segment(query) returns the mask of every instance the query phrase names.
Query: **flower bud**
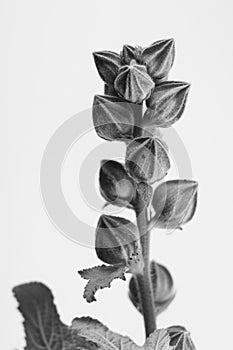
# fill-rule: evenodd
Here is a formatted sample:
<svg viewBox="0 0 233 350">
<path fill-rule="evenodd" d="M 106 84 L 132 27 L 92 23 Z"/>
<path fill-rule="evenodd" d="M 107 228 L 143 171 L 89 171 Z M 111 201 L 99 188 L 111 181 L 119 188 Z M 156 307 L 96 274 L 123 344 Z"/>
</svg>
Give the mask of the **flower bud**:
<svg viewBox="0 0 233 350">
<path fill-rule="evenodd" d="M 190 334 L 184 327 L 180 326 L 172 326 L 167 328 L 170 338 L 170 342 L 169 345 L 175 350 L 196 350 L 196 348 L 190 336 Z"/>
<path fill-rule="evenodd" d="M 124 100 L 118 97 L 112 96 L 106 96 L 96 95 L 94 98 L 92 114 L 93 116 L 93 122 L 98 136 L 108 141 L 119 140 L 123 141 L 127 139 L 132 139 L 134 130 L 134 111 L 130 104 Z"/>
<path fill-rule="evenodd" d="M 100 191 L 105 200 L 109 202 L 114 205 L 117 205 L 123 207 L 127 207 L 131 201 L 135 197 L 136 186 L 133 180 L 127 173 L 123 165 L 118 162 L 111 160 L 103 160 L 101 164 L 99 179 L 100 187 Z"/>
<path fill-rule="evenodd" d="M 156 263 L 153 260 L 150 267 L 151 271 L 151 280 L 154 296 L 154 301 L 155 311 L 156 315 L 158 315 L 167 308 L 174 298 L 175 296 L 174 283 L 171 275 L 169 271 L 162 265 Z M 129 284 L 129 297 L 132 302 L 138 311 L 142 313 L 142 307 L 140 301 L 140 295 L 136 279 L 132 277 Z"/>
<path fill-rule="evenodd" d="M 146 67 L 142 65 L 136 64 L 136 61 L 131 61 L 131 65 L 122 66 L 119 70 L 118 76 L 116 78 L 114 85 L 115 89 L 118 91 L 119 95 L 126 99 L 128 101 L 139 104 L 149 97 L 154 86 L 154 82 L 147 73 Z"/>
<path fill-rule="evenodd" d="M 142 54 L 141 53 L 143 63 L 146 65 L 148 73 L 152 78 L 154 80 L 160 79 L 166 76 L 173 65 L 175 53 L 175 47 L 173 38 L 166 40 L 161 40 L 157 41 L 151 45 L 143 49 Z"/>
<path fill-rule="evenodd" d="M 114 52 L 108 51 L 102 51 L 98 52 L 94 52 L 93 54 L 95 62 L 98 72 L 100 76 L 106 84 L 108 84 L 113 85 L 119 69 L 122 63 L 121 64 L 121 59 L 120 55 Z"/>
<path fill-rule="evenodd" d="M 143 261 L 140 244 L 139 237 L 139 233 L 137 227 L 133 223 L 126 219 L 119 217 L 110 216 L 106 215 L 102 215 L 99 220 L 96 231 L 96 236 L 95 245 L 97 256 L 105 263 L 114 265 L 119 264 L 123 265 L 128 266 L 130 271 L 136 271 L 141 272 L 143 268 Z"/>
<path fill-rule="evenodd" d="M 184 180 L 170 180 L 159 185 L 155 190 L 154 195 L 152 201 L 152 205 L 155 211 L 155 216 L 149 224 L 150 229 L 154 226 L 160 228 L 175 229 L 186 223 L 191 220 L 194 215 L 196 209 L 197 201 L 197 196 L 198 184 L 196 181 Z"/>
<path fill-rule="evenodd" d="M 140 137 L 132 141 L 128 146 L 126 152 L 126 168 L 129 173 L 135 180 L 139 181 L 143 181 L 147 182 L 151 184 L 155 182 L 160 180 L 165 177 L 170 167 L 170 162 L 165 148 L 159 139 L 155 138 L 147 137 Z"/>
<path fill-rule="evenodd" d="M 150 97 L 146 102 L 148 108 L 143 118 L 143 125 L 146 126 L 164 127 L 168 127 L 172 125 L 179 120 L 183 113 L 185 106 L 190 86 L 190 84 L 183 82 L 164 82 L 156 86 L 152 93 Z"/>
</svg>

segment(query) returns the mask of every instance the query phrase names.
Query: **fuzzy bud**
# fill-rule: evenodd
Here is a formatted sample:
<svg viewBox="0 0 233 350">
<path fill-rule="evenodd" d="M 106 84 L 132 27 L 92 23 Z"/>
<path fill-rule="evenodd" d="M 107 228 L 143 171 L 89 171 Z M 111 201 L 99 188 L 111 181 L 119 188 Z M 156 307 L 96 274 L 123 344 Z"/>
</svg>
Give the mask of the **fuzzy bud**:
<svg viewBox="0 0 233 350">
<path fill-rule="evenodd" d="M 146 102 L 148 108 L 143 118 L 143 126 L 148 127 L 153 127 L 151 126 L 160 127 L 169 127 L 179 120 L 182 115 L 185 108 L 187 98 L 190 86 L 190 84 L 183 82 L 175 82 L 165 82 L 158 85 L 155 88 L 149 99 Z"/>
<path fill-rule="evenodd" d="M 197 201 L 197 196 L 198 184 L 196 181 L 186 180 L 170 180 L 159 185 L 155 190 L 152 202 L 153 209 L 155 210 L 155 216 L 149 224 L 150 228 L 154 227 L 168 229 L 175 229 L 179 228 L 184 224 L 190 221 L 194 215 L 196 209 Z"/>
<path fill-rule="evenodd" d="M 143 63 L 146 65 L 148 73 L 154 81 L 162 78 L 166 76 L 169 72 L 174 62 L 175 50 L 174 39 L 168 39 L 166 40 L 161 40 L 157 41 L 151 45 L 143 49 L 142 54 L 141 53 Z"/>
<path fill-rule="evenodd" d="M 130 221 L 121 217 L 117 217 L 105 215 L 102 215 L 99 220 L 96 231 L 96 237 L 95 244 L 97 256 L 105 263 L 114 265 L 119 264 L 127 266 L 131 272 L 141 272 L 143 268 L 143 261 L 140 244 L 139 237 L 139 233 L 137 227 Z"/>
<path fill-rule="evenodd" d="M 151 184 L 155 182 L 160 180 L 165 177 L 170 167 L 170 161 L 165 148 L 159 139 L 150 137 L 142 137 L 134 139 L 128 146 L 126 153 L 126 166 L 127 170 L 134 179 L 138 181 L 142 181 L 147 182 Z"/>
<path fill-rule="evenodd" d="M 101 163 L 100 173 L 99 175 L 100 191 L 105 200 L 109 202 L 114 205 L 122 207 L 127 207 L 134 197 L 135 195 L 136 188 L 135 184 L 133 180 L 127 173 L 123 165 L 118 162 L 111 160 L 103 160 Z"/>
<path fill-rule="evenodd" d="M 118 91 L 119 95 L 126 99 L 128 101 L 139 104 L 149 97 L 154 86 L 154 83 L 150 76 L 147 73 L 146 67 L 142 65 L 136 64 L 136 61 L 131 61 L 131 65 L 122 66 L 119 70 L 118 76 L 116 78 L 114 85 L 115 89 Z"/>
</svg>

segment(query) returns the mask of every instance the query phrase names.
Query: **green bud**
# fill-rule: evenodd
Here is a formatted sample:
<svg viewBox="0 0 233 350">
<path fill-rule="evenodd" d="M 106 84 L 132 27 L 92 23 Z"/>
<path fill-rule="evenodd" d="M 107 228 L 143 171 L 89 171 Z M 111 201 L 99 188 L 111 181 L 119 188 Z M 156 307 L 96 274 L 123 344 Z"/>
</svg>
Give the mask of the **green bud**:
<svg viewBox="0 0 233 350">
<path fill-rule="evenodd" d="M 134 130 L 134 111 L 131 104 L 119 97 L 113 96 L 108 96 L 96 95 L 94 98 L 92 113 L 93 117 L 93 121 L 95 129 L 99 137 L 109 141 L 119 140 L 124 141 L 127 139 L 132 139 Z"/>
<path fill-rule="evenodd" d="M 170 273 L 167 268 L 162 265 L 156 263 L 153 260 L 150 267 L 151 273 L 151 280 L 154 296 L 154 300 L 155 312 L 157 316 L 166 309 L 175 297 L 175 292 L 173 279 Z M 129 297 L 132 302 L 141 314 L 142 312 L 142 308 L 140 300 L 140 295 L 136 279 L 132 277 L 129 284 Z"/>
<path fill-rule="evenodd" d="M 136 64 L 135 59 L 130 65 L 126 65 L 121 67 L 114 83 L 115 88 L 119 94 L 121 96 L 128 101 L 139 104 L 149 97 L 154 86 L 154 83 L 150 76 L 147 73 L 146 67 L 142 65 Z"/>
<path fill-rule="evenodd" d="M 175 55 L 175 47 L 173 39 L 168 39 L 166 40 L 160 40 L 143 49 L 141 56 L 144 64 L 146 65 L 148 73 L 154 81 L 162 78 L 166 76 L 169 72 L 173 64 Z"/>
<path fill-rule="evenodd" d="M 164 146 L 159 139 L 150 137 L 142 137 L 134 139 L 128 146 L 126 153 L 126 168 L 129 173 L 135 180 L 140 181 L 147 182 L 151 184 L 164 178 L 166 175 L 170 167 L 170 163 L 168 155 L 166 150 Z"/>
<path fill-rule="evenodd" d="M 103 160 L 101 164 L 100 173 L 99 175 L 100 191 L 105 200 L 109 202 L 114 205 L 122 207 L 127 207 L 133 199 L 135 195 L 136 186 L 133 180 L 127 173 L 123 165 L 118 162 L 111 160 Z"/>
<path fill-rule="evenodd" d="M 190 84 L 183 82 L 164 82 L 156 86 L 152 93 L 150 97 L 146 102 L 148 108 L 143 118 L 143 126 L 145 127 L 149 126 L 162 127 L 169 127 L 179 120 L 182 115 L 185 108 L 187 98 L 190 86 Z"/>
<path fill-rule="evenodd" d="M 120 55 L 114 52 L 108 51 L 101 51 L 99 52 L 94 52 L 93 54 L 95 62 L 98 72 L 100 76 L 106 84 L 113 85 L 119 69 L 122 63 L 121 64 L 121 59 Z"/>
<path fill-rule="evenodd" d="M 99 220 L 96 231 L 96 237 L 95 244 L 97 256 L 104 262 L 108 264 L 115 265 L 119 264 L 127 266 L 130 272 L 138 273 L 142 271 L 143 267 L 143 260 L 142 256 L 140 243 L 139 238 L 139 233 L 137 227 L 130 221 L 121 217 L 117 217 L 105 215 L 102 215 Z"/>
<path fill-rule="evenodd" d="M 168 229 L 175 229 L 179 228 L 184 224 L 188 222 L 193 218 L 196 208 L 197 202 L 197 198 L 198 184 L 196 181 L 186 180 L 171 180 L 161 184 L 155 189 L 154 194 L 152 201 L 152 205 L 154 209 L 156 214 L 149 224 L 150 229 L 154 227 Z"/>
</svg>

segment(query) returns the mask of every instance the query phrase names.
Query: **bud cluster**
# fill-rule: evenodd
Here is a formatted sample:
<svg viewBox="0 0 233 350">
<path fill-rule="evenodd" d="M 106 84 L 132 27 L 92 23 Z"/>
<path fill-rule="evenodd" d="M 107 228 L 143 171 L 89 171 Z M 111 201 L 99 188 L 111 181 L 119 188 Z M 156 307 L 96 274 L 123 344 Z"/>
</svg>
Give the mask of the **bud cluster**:
<svg viewBox="0 0 233 350">
<path fill-rule="evenodd" d="M 142 297 L 146 292 L 148 297 L 153 299 L 151 306 L 156 316 L 166 309 L 175 296 L 174 284 L 171 274 L 164 266 L 149 260 L 146 256 L 147 250 L 142 249 L 145 242 L 142 237 L 155 227 L 165 229 L 177 229 L 192 219 L 195 212 L 197 200 L 197 182 L 188 180 L 173 180 L 161 182 L 154 190 L 154 185 L 165 178 L 171 166 L 167 146 L 160 138 L 162 128 L 168 128 L 180 119 L 184 111 L 190 86 L 187 82 L 168 81 L 168 74 L 173 65 L 175 54 L 175 47 L 173 39 L 157 41 L 146 47 L 124 45 L 122 50 L 119 54 L 111 51 L 94 52 L 94 59 L 98 72 L 104 83 L 104 94 L 94 96 L 92 115 L 95 129 L 98 136 L 107 141 L 123 141 L 126 145 L 125 164 L 112 160 L 102 160 L 99 175 L 99 185 L 101 195 L 108 204 L 134 209 L 139 221 L 139 202 L 143 203 L 140 207 L 146 218 L 146 229 L 142 232 L 138 221 L 138 227 L 132 222 L 121 217 L 102 215 L 97 225 L 95 241 L 96 253 L 99 259 L 112 267 L 103 266 L 81 272 L 81 276 L 87 279 L 92 286 L 89 300 L 93 302 L 95 290 L 106 287 L 116 277 L 124 279 L 122 273 L 127 272 L 133 273 L 129 286 L 129 297 L 135 307 L 145 316 L 145 307 L 147 312 L 153 312 L 145 303 Z M 185 336 L 184 329 L 171 329 L 173 342 L 180 343 Z M 139 277 L 146 273 L 147 286 L 151 286 L 151 291 L 144 291 L 142 295 L 140 288 L 144 288 Z M 148 219 L 146 214 L 153 210 L 154 214 Z M 95 274 L 102 269 L 102 274 L 97 278 Z M 106 271 L 110 271 L 107 278 Z"/>
</svg>

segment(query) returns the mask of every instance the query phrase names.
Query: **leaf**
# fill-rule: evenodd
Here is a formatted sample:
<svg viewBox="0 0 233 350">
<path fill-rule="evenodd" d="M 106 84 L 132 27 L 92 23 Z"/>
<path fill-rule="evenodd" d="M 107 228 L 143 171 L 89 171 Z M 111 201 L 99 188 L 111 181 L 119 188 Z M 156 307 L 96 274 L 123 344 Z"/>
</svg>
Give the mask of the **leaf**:
<svg viewBox="0 0 233 350">
<path fill-rule="evenodd" d="M 68 350 L 77 350 L 82 348 L 89 349 L 93 349 L 94 344 L 87 343 L 85 339 L 74 333 L 71 340 L 71 333 L 69 327 L 62 323 L 53 300 L 53 296 L 49 288 L 41 283 L 33 282 L 34 283 L 23 284 L 18 286 L 13 289 L 13 292 L 19 304 L 19 309 L 24 318 L 24 326 L 26 337 L 26 345 L 25 350 Z M 75 348 L 70 347 L 75 339 Z"/>
<path fill-rule="evenodd" d="M 126 160 L 125 164 L 128 171 L 133 178 L 138 181 L 144 181 L 152 184 L 157 181 L 158 181 L 165 177 L 170 167 L 170 161 L 166 150 L 164 146 L 160 140 L 156 138 L 148 137 L 141 137 L 133 140 L 128 146 L 126 152 Z"/>
<path fill-rule="evenodd" d="M 154 80 L 162 78 L 168 74 L 173 64 L 175 55 L 175 45 L 173 39 L 166 39 L 164 40 L 160 40 L 155 42 L 149 46 L 143 49 L 141 56 L 142 56 L 142 60 L 146 65 L 149 74 Z"/>
<path fill-rule="evenodd" d="M 113 85 L 119 69 L 121 65 L 121 60 L 120 55 L 114 52 L 108 51 L 100 51 L 98 52 L 94 52 L 93 54 L 95 62 L 98 72 L 100 76 L 106 84 L 108 84 Z"/>
<path fill-rule="evenodd" d="M 153 226 L 160 228 L 164 228 L 175 229 L 190 221 L 193 217 L 196 209 L 197 201 L 197 196 L 198 184 L 196 181 L 186 180 L 170 180 L 159 185 L 155 190 L 154 195 L 152 201 L 152 205 L 156 213 L 149 224 L 149 229 L 153 228 Z"/>
<path fill-rule="evenodd" d="M 175 350 L 196 350 L 196 348 L 191 338 L 190 333 L 184 327 L 180 326 L 172 326 L 167 328 L 168 332 L 170 336 L 170 345 L 174 347 L 172 348 Z"/>
<path fill-rule="evenodd" d="M 78 334 L 95 343 L 99 346 L 100 349 L 107 350 L 122 350 L 135 349 L 135 350 L 140 348 L 128 337 L 122 336 L 109 330 L 108 328 L 98 321 L 89 317 L 78 318 L 73 320 L 72 324 L 72 328 L 76 330 Z"/>
<path fill-rule="evenodd" d="M 156 86 L 153 91 L 150 97 L 146 102 L 148 108 L 145 113 L 143 120 L 143 126 L 146 127 L 150 126 L 161 127 L 165 128 L 170 126 L 180 119 L 184 111 L 189 90 L 190 84 L 182 82 L 165 82 Z"/>
<path fill-rule="evenodd" d="M 93 114 L 93 122 L 98 136 L 104 139 L 109 141 L 131 139 L 133 138 L 134 124 L 134 111 L 130 104 L 120 97 L 96 95 L 94 98 L 92 116 Z"/>
<path fill-rule="evenodd" d="M 175 297 L 174 283 L 172 277 L 170 273 L 165 266 L 159 264 L 154 261 L 151 261 L 150 270 L 151 268 L 151 281 L 154 294 L 154 300 L 155 312 L 157 316 L 167 308 Z M 132 276 L 130 280 L 129 287 L 129 297 L 133 304 L 137 309 L 142 314 L 142 309 L 140 299 L 140 294 L 135 276 Z"/>
<path fill-rule="evenodd" d="M 121 54 L 122 59 L 123 63 L 127 65 L 130 64 L 131 61 L 135 59 L 135 48 L 133 46 L 129 45 L 124 45 Z"/>
<path fill-rule="evenodd" d="M 88 282 L 85 288 L 84 293 L 84 298 L 90 303 L 94 301 L 96 301 L 95 294 L 99 289 L 102 289 L 107 287 L 110 288 L 111 284 L 111 283 L 114 279 L 119 278 L 123 280 L 126 280 L 124 273 L 125 273 L 127 269 L 125 265 L 119 265 L 111 266 L 101 265 L 103 266 L 98 266 L 80 271 L 78 271 L 81 277 L 88 280 Z"/>
<path fill-rule="evenodd" d="M 141 348 L 144 350 L 173 350 L 173 347 L 169 345 L 170 339 L 169 335 L 166 329 L 161 329 L 153 332 L 147 339 L 143 347 Z"/>
<path fill-rule="evenodd" d="M 168 332 L 165 329 L 157 330 L 150 335 L 145 342 L 144 346 L 139 346 L 134 343 L 129 337 L 120 335 L 111 331 L 105 326 L 97 320 L 86 317 L 81 317 L 83 318 L 74 319 L 72 323 L 72 328 L 76 330 L 79 335 L 97 344 L 101 350 L 172 350 L 173 348 L 169 345 L 170 339 Z"/>
</svg>

